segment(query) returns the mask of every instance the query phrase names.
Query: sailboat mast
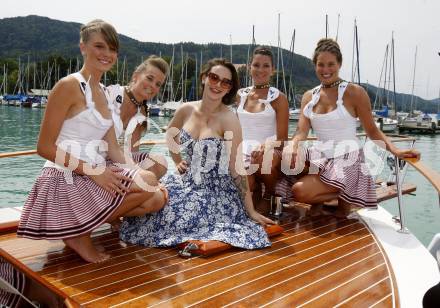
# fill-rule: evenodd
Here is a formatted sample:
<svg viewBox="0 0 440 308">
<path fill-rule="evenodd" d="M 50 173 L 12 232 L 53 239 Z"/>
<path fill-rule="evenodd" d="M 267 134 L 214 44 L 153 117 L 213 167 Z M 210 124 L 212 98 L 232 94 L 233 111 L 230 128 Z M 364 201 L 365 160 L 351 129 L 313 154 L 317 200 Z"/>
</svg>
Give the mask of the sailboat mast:
<svg viewBox="0 0 440 308">
<path fill-rule="evenodd" d="M 4 93 L 7 93 L 8 91 L 8 77 L 7 79 L 8 71 L 8 66 L 6 66 L 5 77 L 5 82 Z"/>
<path fill-rule="evenodd" d="M 232 36 L 231 34 L 229 35 L 230 41 L 230 62 L 233 63 L 232 48 Z"/>
<path fill-rule="evenodd" d="M 279 88 L 279 76 L 280 58 L 280 13 L 278 13 L 278 41 L 277 58 L 277 70 L 276 83 L 276 87 Z"/>
<path fill-rule="evenodd" d="M 389 67 L 388 64 L 388 59 L 389 53 L 388 44 L 387 46 L 386 53 L 385 70 L 384 82 L 383 86 L 384 92 L 385 99 L 386 98 L 385 102 L 388 106 L 389 91 L 390 73 Z M 391 54 L 390 56 L 390 64 L 391 62 Z M 391 64 L 390 65 L 391 67 Z"/>
<path fill-rule="evenodd" d="M 174 91 L 173 87 L 174 77 L 174 66 L 175 50 L 175 46 L 173 43 L 172 52 L 172 57 L 170 63 L 170 70 L 169 87 L 168 100 L 171 101 L 175 100 L 174 99 Z"/>
<path fill-rule="evenodd" d="M 395 51 L 394 46 L 395 48 L 394 41 L 394 36 L 392 32 L 391 52 L 392 56 L 392 61 L 393 79 L 393 107 L 395 112 L 397 112 L 396 92 L 396 83 L 395 76 L 396 78 L 395 71 Z"/>
<path fill-rule="evenodd" d="M 359 45 L 358 30 L 356 20 L 355 21 L 355 29 L 356 47 L 356 51 L 357 67 L 357 71 L 358 83 L 360 86 L 360 73 L 359 56 Z"/>
<path fill-rule="evenodd" d="M 439 90 L 439 100 L 437 106 L 438 106 L 437 111 L 437 117 L 440 113 L 440 88 Z M 440 119 L 436 119 L 439 120 L 440 120 Z"/>
<path fill-rule="evenodd" d="M 181 79 L 182 83 L 181 94 L 182 103 L 184 100 L 184 68 L 184 57 L 183 50 L 183 46 L 181 43 Z"/>
<path fill-rule="evenodd" d="M 36 83 L 36 69 L 37 67 L 35 62 L 34 61 L 33 70 L 33 88 L 35 89 L 37 88 Z"/>
<path fill-rule="evenodd" d="M 188 53 L 186 53 L 185 60 L 185 77 L 183 81 L 184 89 L 184 100 L 181 101 L 184 102 L 187 100 L 187 82 L 186 84 L 187 78 L 188 60 Z"/>
<path fill-rule="evenodd" d="M 3 67 L 3 77 L 2 86 L 0 90 L 1 90 L 0 95 L 1 93 L 3 97 L 5 95 L 7 90 L 6 89 L 6 65 L 4 62 Z"/>
<path fill-rule="evenodd" d="M 116 84 L 119 84 L 119 61 L 117 57 L 116 62 Z"/>
<path fill-rule="evenodd" d="M 328 29 L 329 31 L 328 27 L 329 29 L 328 24 L 328 14 L 326 14 L 326 19 L 325 30 L 326 28 L 325 33 L 326 40 L 328 37 Z"/>
<path fill-rule="evenodd" d="M 340 15 L 338 12 L 337 27 L 337 28 L 335 40 L 337 43 L 338 39 L 339 30 L 340 20 Z"/>
<path fill-rule="evenodd" d="M 28 54 L 27 60 L 26 77 L 26 94 L 30 93 L 29 92 L 29 88 L 30 72 L 30 57 Z"/>
<path fill-rule="evenodd" d="M 410 110 L 411 114 L 413 111 L 414 93 L 414 89 L 415 75 L 416 71 L 417 53 L 417 44 L 416 46 L 414 60 L 413 74 L 412 85 L 411 95 Z"/>
<path fill-rule="evenodd" d="M 355 61 L 355 32 L 356 18 L 354 22 L 353 34 L 353 38 L 352 53 L 352 63 L 351 78 L 351 82 L 354 82 Z"/>
<path fill-rule="evenodd" d="M 252 28 L 252 39 L 251 43 L 248 47 L 248 52 L 247 57 L 246 68 L 248 69 L 244 70 L 246 71 L 245 76 L 245 86 L 247 87 L 251 85 L 251 78 L 248 73 L 249 73 L 249 69 L 247 67 L 249 64 L 250 66 L 250 53 L 253 52 L 253 51 L 255 47 L 255 25 L 253 25 Z"/>
<path fill-rule="evenodd" d="M 291 62 L 289 78 L 289 101 L 293 101 L 293 107 L 296 108 L 295 96 L 295 92 L 293 86 L 293 78 L 294 58 L 294 49 L 295 43 L 296 29 L 294 29 L 291 42 L 291 47 L 290 52 L 291 50 Z"/>
<path fill-rule="evenodd" d="M 381 90 L 380 92 L 381 87 L 382 77 L 384 73 L 384 67 L 385 69 L 385 79 L 386 77 L 386 64 L 388 56 L 388 51 L 389 45 L 387 44 L 384 58 L 382 66 L 379 80 L 378 85 L 376 92 L 375 98 L 373 106 L 373 110 L 377 109 L 376 108 L 376 103 L 379 103 L 381 110 L 382 108 L 382 97 L 380 94 Z"/>
</svg>

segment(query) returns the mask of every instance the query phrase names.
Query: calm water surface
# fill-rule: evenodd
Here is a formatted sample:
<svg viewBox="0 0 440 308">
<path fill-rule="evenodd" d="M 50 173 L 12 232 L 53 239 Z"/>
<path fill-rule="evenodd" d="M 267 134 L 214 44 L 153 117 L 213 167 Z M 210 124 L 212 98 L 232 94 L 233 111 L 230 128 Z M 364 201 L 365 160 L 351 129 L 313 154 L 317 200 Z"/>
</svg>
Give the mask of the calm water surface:
<svg viewBox="0 0 440 308">
<path fill-rule="evenodd" d="M 427 181 L 413 169 L 409 167 L 406 180 L 417 185 L 416 196 L 404 196 L 405 215 L 408 228 L 415 234 L 422 243 L 428 245 L 433 235 L 440 232 L 440 220 L 439 197 L 437 193 Z M 30 150 L 35 148 L 41 121 L 44 114 L 44 109 L 19 108 L 21 107 L 0 105 L 0 152 Z M 22 206 L 33 183 L 45 161 L 36 155 L 13 158 L 0 159 L 0 207 L 7 207 Z M 416 148 L 421 151 L 423 162 L 440 174 L 440 160 L 436 158 L 440 150 L 440 135 L 433 136 L 417 136 Z M 149 132 L 143 139 L 162 139 L 163 135 L 160 131 L 160 127 L 166 125 L 169 119 L 157 117 L 152 119 L 156 123 L 151 123 Z M 397 215 L 397 202 L 393 200 L 381 204 L 392 213 Z M 162 146 L 153 148 L 153 152 L 168 154 Z M 295 129 L 294 123 L 290 123 L 290 133 Z M 382 178 L 386 176 L 389 172 L 385 167 Z M 173 165 L 169 157 L 169 166 Z"/>
</svg>

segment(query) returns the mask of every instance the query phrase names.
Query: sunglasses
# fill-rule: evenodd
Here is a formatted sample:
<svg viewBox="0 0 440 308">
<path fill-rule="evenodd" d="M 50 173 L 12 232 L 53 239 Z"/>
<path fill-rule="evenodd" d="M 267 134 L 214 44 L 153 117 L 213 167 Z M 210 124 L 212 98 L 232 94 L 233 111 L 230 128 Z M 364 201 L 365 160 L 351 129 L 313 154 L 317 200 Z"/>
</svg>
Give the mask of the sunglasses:
<svg viewBox="0 0 440 308">
<path fill-rule="evenodd" d="M 226 78 L 220 79 L 220 78 L 217 74 L 210 72 L 208 74 L 207 72 L 207 76 L 209 80 L 209 81 L 212 85 L 216 85 L 219 81 L 220 83 L 221 88 L 228 90 L 232 88 L 233 86 L 233 84 L 231 80 Z"/>
</svg>

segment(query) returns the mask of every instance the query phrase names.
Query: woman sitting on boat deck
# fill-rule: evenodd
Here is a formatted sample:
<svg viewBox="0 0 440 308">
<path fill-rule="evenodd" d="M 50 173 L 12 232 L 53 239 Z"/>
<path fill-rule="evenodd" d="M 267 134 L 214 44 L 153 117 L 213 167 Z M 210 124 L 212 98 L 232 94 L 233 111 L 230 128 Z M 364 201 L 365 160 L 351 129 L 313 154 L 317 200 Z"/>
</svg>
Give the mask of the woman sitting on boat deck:
<svg viewBox="0 0 440 308">
<path fill-rule="evenodd" d="M 255 211 L 247 184 L 246 172 L 243 167 L 241 147 L 242 138 L 240 124 L 234 112 L 227 106 L 233 103 L 238 89 L 238 75 L 233 65 L 223 59 L 213 59 L 206 64 L 201 74 L 201 82 L 203 91 L 201 101 L 185 103 L 177 110 L 168 127 L 167 138 L 170 153 L 179 173 L 170 175 L 162 180 L 169 191 L 169 204 L 157 213 L 140 217 L 131 217 L 124 219 L 119 237 L 126 242 L 156 247 L 177 245 L 188 240 L 215 240 L 224 242 L 233 246 L 250 249 L 266 247 L 270 245 L 267 235 L 262 225 L 274 223 Z"/>
<path fill-rule="evenodd" d="M 144 131 L 148 130 L 148 120 L 147 122 L 148 108 L 147 101 L 153 99 L 158 93 L 165 80 L 169 70 L 168 62 L 159 57 L 151 55 L 135 69 L 130 82 L 128 86 L 113 85 L 106 87 L 110 93 L 110 107 L 116 135 L 116 138 L 124 138 L 125 145 L 129 146 L 132 153 L 133 159 L 136 163 L 139 163 L 141 168 L 151 171 L 160 179 L 167 171 L 167 163 L 163 156 L 139 151 L 139 142 Z"/>
<path fill-rule="evenodd" d="M 264 194 L 263 199 L 269 200 L 275 196 L 275 187 L 281 175 L 281 162 L 283 146 L 288 137 L 289 113 L 288 101 L 284 93 L 280 92 L 277 88 L 270 86 L 270 79 L 274 72 L 273 61 L 273 55 L 269 47 L 259 46 L 253 52 L 252 58 L 250 62 L 250 73 L 253 82 L 253 86 L 238 90 L 237 113 L 242 128 L 243 140 L 243 148 L 245 164 L 249 172 L 248 178 L 250 190 L 253 194 L 253 200 L 257 206 L 261 198 L 261 183 L 264 183 Z"/>
<path fill-rule="evenodd" d="M 166 199 L 166 189 L 160 189 L 156 176 L 151 172 L 137 168 L 129 155 L 125 157 L 116 140 L 106 88 L 99 82 L 103 74 L 111 69 L 116 60 L 119 46 L 117 33 L 111 25 L 101 20 L 95 20 L 80 28 L 80 49 L 84 59 L 84 64 L 81 70 L 60 80 L 51 91 L 41 128 L 37 148 L 38 154 L 47 160 L 29 195 L 24 207 L 17 233 L 20 236 L 35 239 L 61 239 L 85 260 L 91 262 L 105 261 L 110 256 L 97 250 L 90 238 L 91 232 L 105 222 L 111 222 L 121 216 L 140 215 L 156 211 L 163 207 Z M 99 154 L 106 150 L 112 162 L 106 163 L 106 158 Z"/>
<path fill-rule="evenodd" d="M 363 149 L 359 145 L 359 141 L 356 135 L 356 118 L 358 117 L 368 137 L 399 158 L 420 156 L 419 152 L 413 149 L 409 150 L 398 149 L 376 126 L 372 117 L 371 104 L 367 93 L 361 86 L 344 81 L 339 76 L 339 72 L 342 62 L 342 56 L 338 43 L 332 39 L 321 39 L 317 44 L 313 57 L 316 75 L 322 84 L 304 94 L 301 105 L 301 113 L 296 132 L 292 140 L 293 162 L 299 170 L 305 161 L 309 166 L 309 172 L 300 178 L 292 187 L 293 198 L 297 201 L 312 204 L 319 204 L 338 198 L 338 206 L 335 215 L 340 216 L 348 216 L 352 205 L 358 207 L 377 207 L 377 202 L 374 181 L 364 164 L 365 160 Z M 310 128 L 314 130 L 318 141 L 315 145 L 306 149 L 301 147 L 300 143 L 307 138 Z"/>
</svg>

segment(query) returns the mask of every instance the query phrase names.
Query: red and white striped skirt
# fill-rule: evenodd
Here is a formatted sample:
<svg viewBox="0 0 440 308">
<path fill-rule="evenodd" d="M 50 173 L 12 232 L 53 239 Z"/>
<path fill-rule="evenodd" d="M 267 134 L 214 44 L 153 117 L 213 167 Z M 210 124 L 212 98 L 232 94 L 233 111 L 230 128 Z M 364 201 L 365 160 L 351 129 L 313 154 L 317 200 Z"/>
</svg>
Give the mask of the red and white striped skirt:
<svg viewBox="0 0 440 308">
<path fill-rule="evenodd" d="M 134 162 L 138 164 L 145 160 L 145 159 L 149 157 L 149 153 L 147 152 L 141 151 L 137 151 L 139 152 L 133 152 L 132 154 L 132 158 Z"/>
<path fill-rule="evenodd" d="M 309 162 L 309 174 L 318 174 L 321 181 L 340 190 L 339 198 L 358 207 L 377 207 L 377 199 L 375 187 L 375 183 L 366 166 L 364 153 L 362 150 L 350 152 L 335 158 L 327 158 L 319 151 L 312 146 L 302 151 L 301 155 L 306 162 Z M 301 178 L 297 176 L 291 175 L 284 175 L 277 187 L 276 192 L 287 202 L 294 200 L 291 188 L 294 183 Z"/>
<path fill-rule="evenodd" d="M 18 236 L 36 239 L 64 239 L 79 236 L 90 232 L 105 222 L 119 206 L 126 194 L 113 196 L 87 176 L 67 172 L 68 179 L 66 179 L 66 172 L 55 168 L 45 167 L 41 172 L 30 192 L 27 200 L 24 206 L 17 232 Z M 124 169 L 119 173 L 133 179 L 138 170 Z M 124 186 L 129 188 L 131 181 L 123 181 Z"/>
<path fill-rule="evenodd" d="M 22 294 L 25 289 L 25 275 L 17 270 L 17 269 L 7 262 L 4 258 L 0 257 L 0 277 L 5 281 L 9 283 L 17 291 Z M 0 287 L 0 307 L 21 307 L 21 298 L 19 294 L 11 293 Z M 27 306 L 26 304 L 22 306 Z"/>
</svg>

